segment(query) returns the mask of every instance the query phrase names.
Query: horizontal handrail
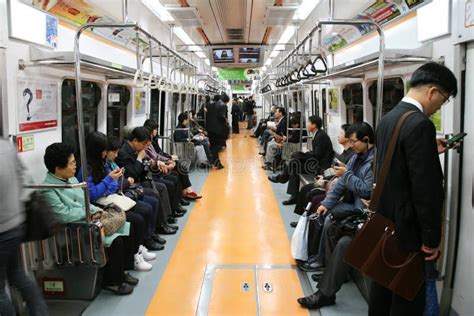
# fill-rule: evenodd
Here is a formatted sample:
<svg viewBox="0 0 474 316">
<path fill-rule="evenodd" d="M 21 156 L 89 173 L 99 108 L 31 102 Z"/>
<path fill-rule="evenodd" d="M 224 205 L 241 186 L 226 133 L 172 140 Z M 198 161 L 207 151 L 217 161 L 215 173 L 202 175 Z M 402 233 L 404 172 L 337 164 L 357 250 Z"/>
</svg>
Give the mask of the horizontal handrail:
<svg viewBox="0 0 474 316">
<path fill-rule="evenodd" d="M 28 184 L 24 185 L 24 188 L 31 189 L 60 189 L 58 188 L 68 189 L 83 188 L 87 187 L 87 182 L 80 182 L 82 183 L 66 184 Z"/>
</svg>

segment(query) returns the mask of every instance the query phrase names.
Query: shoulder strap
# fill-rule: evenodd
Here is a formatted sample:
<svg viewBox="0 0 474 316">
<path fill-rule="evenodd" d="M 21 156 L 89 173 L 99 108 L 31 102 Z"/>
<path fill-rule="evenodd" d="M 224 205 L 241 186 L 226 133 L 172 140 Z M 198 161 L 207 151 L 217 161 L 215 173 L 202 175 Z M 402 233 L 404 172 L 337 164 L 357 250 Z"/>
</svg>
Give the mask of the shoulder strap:
<svg viewBox="0 0 474 316">
<path fill-rule="evenodd" d="M 374 211 L 377 209 L 379 200 L 384 188 L 386 178 L 389 172 L 393 156 L 398 140 L 401 128 L 406 119 L 412 114 L 416 111 L 408 111 L 401 116 L 395 128 L 393 133 L 386 153 L 382 165 L 380 174 L 377 178 L 375 184 L 375 188 L 373 191 L 369 207 L 370 211 Z"/>
</svg>

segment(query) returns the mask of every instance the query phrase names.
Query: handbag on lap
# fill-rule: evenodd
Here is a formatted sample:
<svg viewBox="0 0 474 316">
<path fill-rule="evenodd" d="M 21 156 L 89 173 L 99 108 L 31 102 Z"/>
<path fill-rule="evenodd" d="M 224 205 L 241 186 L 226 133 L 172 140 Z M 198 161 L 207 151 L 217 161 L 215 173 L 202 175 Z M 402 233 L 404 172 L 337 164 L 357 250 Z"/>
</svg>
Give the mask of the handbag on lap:
<svg viewBox="0 0 474 316">
<path fill-rule="evenodd" d="M 116 232 L 125 224 L 126 220 L 126 216 L 124 211 L 119 207 L 113 204 L 110 204 L 104 207 L 104 211 L 101 216 L 100 221 L 104 229 L 104 235 L 109 236 Z"/>
<path fill-rule="evenodd" d="M 395 237 L 395 226 L 393 222 L 387 218 L 379 214 L 375 213 L 368 220 L 356 235 L 347 249 L 344 260 L 355 269 L 368 276 L 378 283 L 401 297 L 410 301 L 414 299 L 424 283 L 424 260 L 420 252 L 408 252 L 401 249 Z M 376 184 L 371 200 L 369 208 L 372 212 L 376 212 L 375 207 L 383 208 L 383 205 L 378 206 L 378 201 L 383 190 L 384 184 L 389 171 L 395 148 L 397 144 L 401 127 L 404 122 L 414 111 L 410 111 L 405 113 L 399 120 L 392 135 L 381 169 L 380 175 L 377 179 Z"/>
</svg>

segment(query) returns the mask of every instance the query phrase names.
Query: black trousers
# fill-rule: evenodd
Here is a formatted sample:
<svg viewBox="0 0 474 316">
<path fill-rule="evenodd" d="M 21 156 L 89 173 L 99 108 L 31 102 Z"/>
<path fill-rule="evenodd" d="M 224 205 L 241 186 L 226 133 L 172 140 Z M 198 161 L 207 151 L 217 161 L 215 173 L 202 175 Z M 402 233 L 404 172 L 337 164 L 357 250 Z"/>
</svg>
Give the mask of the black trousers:
<svg viewBox="0 0 474 316">
<path fill-rule="evenodd" d="M 425 308 L 426 292 L 425 283 L 413 301 L 409 301 L 397 295 L 375 282 L 371 283 L 369 298 L 369 316 L 422 316 Z"/>
<path fill-rule="evenodd" d="M 223 141 L 223 136 L 213 132 L 208 131 L 208 135 L 210 144 L 210 149 L 211 157 L 210 162 L 213 164 L 220 160 L 219 159 L 219 152 L 221 148 L 225 145 L 225 138 Z"/>
<path fill-rule="evenodd" d="M 130 223 L 130 224 L 133 228 L 134 232 L 132 240 L 131 239 L 132 245 L 132 249 L 134 254 L 138 252 L 139 246 L 143 244 L 144 240 L 145 230 L 146 228 L 145 221 L 142 215 L 139 214 L 132 211 L 128 211 L 127 213 L 126 211 L 126 221 Z"/>
<path fill-rule="evenodd" d="M 239 132 L 239 115 L 233 115 L 232 118 L 232 132 L 238 134 Z"/>
<path fill-rule="evenodd" d="M 317 160 L 313 158 L 308 158 L 300 154 L 299 157 L 295 157 L 290 160 L 288 164 L 284 169 L 283 178 L 288 181 L 287 192 L 288 194 L 296 196 L 299 192 L 300 181 L 299 176 L 301 174 L 308 174 L 316 176 L 319 172 L 319 164 Z"/>
<path fill-rule="evenodd" d="M 318 195 L 325 194 L 325 191 L 315 188 L 314 182 L 309 184 L 305 185 L 299 190 L 299 193 L 297 199 L 297 203 L 295 206 L 294 213 L 301 215 L 303 214 L 307 205 L 311 201 L 313 197 Z"/>
<path fill-rule="evenodd" d="M 182 189 L 185 189 L 192 186 L 191 182 L 189 178 L 189 165 L 179 160 L 177 161 L 176 162 L 176 166 L 174 170 L 175 174 L 178 178 Z"/>
<path fill-rule="evenodd" d="M 181 187 L 179 183 L 178 182 L 178 178 L 176 175 L 172 174 L 154 174 L 153 177 L 154 181 L 166 185 L 167 190 L 168 192 L 171 209 L 172 211 L 176 211 L 177 210 L 179 206 L 179 202 L 181 198 Z"/>
<path fill-rule="evenodd" d="M 330 297 L 335 295 L 339 291 L 343 284 L 347 281 L 351 267 L 345 263 L 344 258 L 345 252 L 352 240 L 352 238 L 348 236 L 343 236 L 338 242 L 335 248 L 330 257 L 326 268 L 317 285 L 318 289 L 326 296 Z M 381 313 L 376 315 L 382 315 Z"/>
<path fill-rule="evenodd" d="M 129 270 L 133 269 L 134 252 L 132 251 L 133 246 L 132 246 L 133 226 L 131 226 L 129 236 L 120 236 L 115 238 L 111 245 L 106 249 L 107 253 L 107 263 L 104 268 L 103 273 L 103 286 L 114 286 L 123 284 L 125 270 Z"/>
<path fill-rule="evenodd" d="M 156 225 L 159 226 L 167 222 L 167 218 L 172 214 L 171 208 L 169 200 L 169 195 L 165 184 L 160 183 L 156 182 L 151 183 L 150 181 L 146 181 L 142 183 L 144 190 L 145 195 L 148 195 L 157 198 L 159 201 L 159 206 L 156 219 Z"/>
</svg>

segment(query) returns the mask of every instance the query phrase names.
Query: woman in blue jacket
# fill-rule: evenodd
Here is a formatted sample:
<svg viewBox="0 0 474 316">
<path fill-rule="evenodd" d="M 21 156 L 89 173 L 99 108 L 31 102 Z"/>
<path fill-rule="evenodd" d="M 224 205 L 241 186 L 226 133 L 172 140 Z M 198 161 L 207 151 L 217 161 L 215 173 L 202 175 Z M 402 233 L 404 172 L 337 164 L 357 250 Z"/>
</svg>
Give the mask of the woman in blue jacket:
<svg viewBox="0 0 474 316">
<path fill-rule="evenodd" d="M 123 176 L 123 169 L 117 169 L 113 170 L 106 162 L 107 148 L 107 138 L 105 134 L 98 132 L 91 132 L 86 139 L 86 151 L 88 163 L 88 186 L 91 202 L 94 203 L 99 199 L 118 192 L 120 187 L 122 187 L 125 181 L 129 181 Z M 156 209 L 158 205 L 158 199 L 151 197 L 146 197 L 143 201 L 138 201 L 134 208 L 126 212 L 127 221 L 131 223 L 134 228 L 136 237 L 133 241 L 134 249 L 134 269 L 140 271 L 151 271 L 152 265 L 146 261 L 152 260 L 156 258 L 155 254 L 148 252 L 148 249 L 153 250 L 160 249 L 159 245 L 153 240 L 154 226 L 156 222 Z M 82 179 L 82 166 L 78 173 L 78 178 Z"/>
</svg>

